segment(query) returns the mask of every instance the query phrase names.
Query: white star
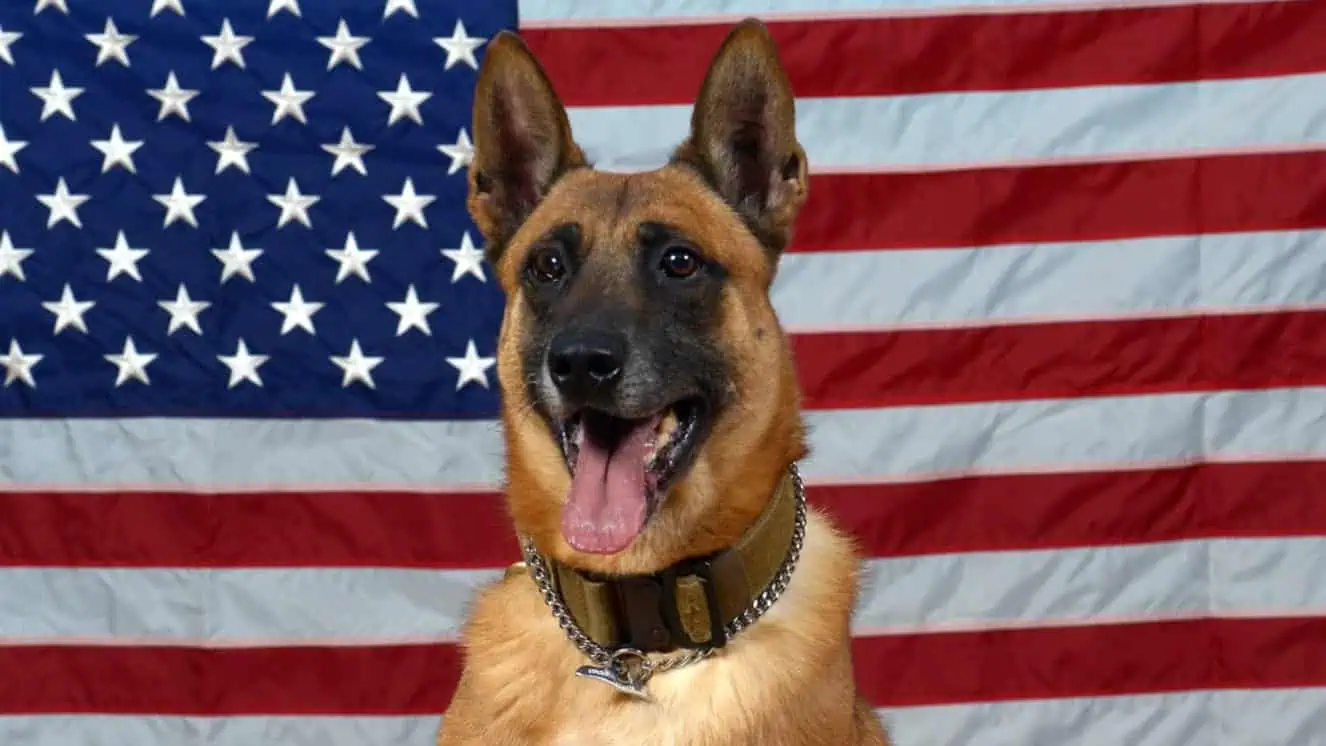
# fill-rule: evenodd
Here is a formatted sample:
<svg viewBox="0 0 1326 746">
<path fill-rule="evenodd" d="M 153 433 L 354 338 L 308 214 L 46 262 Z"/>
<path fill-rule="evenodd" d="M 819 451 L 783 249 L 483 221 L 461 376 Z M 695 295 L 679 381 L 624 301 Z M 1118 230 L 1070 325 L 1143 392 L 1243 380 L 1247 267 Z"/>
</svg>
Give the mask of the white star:
<svg viewBox="0 0 1326 746">
<path fill-rule="evenodd" d="M 185 12 L 181 4 L 181 0 L 154 0 L 149 13 L 150 18 L 165 10 L 170 10 L 181 16 L 185 16 Z"/>
<path fill-rule="evenodd" d="M 370 37 L 352 36 L 344 19 L 340 19 L 338 23 L 336 36 L 317 37 L 317 41 L 331 51 L 327 67 L 329 71 L 342 61 L 357 69 L 362 70 L 362 64 L 357 51 L 370 41 Z"/>
<path fill-rule="evenodd" d="M 202 334 L 198 316 L 201 312 L 211 306 L 210 302 L 192 300 L 184 284 L 179 284 L 175 299 L 158 301 L 158 305 L 171 315 L 168 324 L 167 335 L 172 334 L 182 327 L 186 327 L 198 334 Z"/>
<path fill-rule="evenodd" d="M 471 37 L 467 35 L 462 21 L 458 18 L 451 37 L 436 37 L 432 40 L 445 50 L 448 55 L 443 70 L 448 70 L 458 63 L 463 63 L 476 70 L 478 69 L 478 62 L 475 57 L 475 50 L 486 41 L 486 37 Z"/>
<path fill-rule="evenodd" d="M 426 317 L 438 308 L 440 304 L 435 302 L 421 303 L 418 297 L 414 285 L 412 284 L 407 287 L 407 292 L 404 300 L 400 302 L 389 302 L 385 305 L 399 316 L 396 335 L 401 336 L 412 327 L 416 327 L 431 337 L 431 329 Z"/>
<path fill-rule="evenodd" d="M 33 249 L 15 248 L 9 233 L 6 229 L 5 231 L 0 231 L 0 278 L 11 273 L 19 282 L 27 281 L 21 263 L 33 253 Z"/>
<path fill-rule="evenodd" d="M 66 15 L 70 14 L 65 0 L 36 0 L 33 13 L 35 15 L 47 8 L 53 8 Z"/>
<path fill-rule="evenodd" d="M 364 356 L 357 339 L 352 339 L 352 343 L 349 353 L 345 356 L 330 356 L 331 361 L 343 371 L 342 387 L 347 387 L 356 380 L 361 381 L 372 390 L 376 387 L 370 372 L 383 361 L 384 357 L 374 356 Z"/>
<path fill-rule="evenodd" d="M 436 200 L 436 195 L 422 195 L 416 194 L 411 178 L 407 176 L 401 193 L 394 195 L 387 194 L 382 197 L 387 203 L 396 209 L 396 214 L 392 226 L 395 230 L 407 220 L 411 221 L 426 229 L 427 221 L 423 214 L 423 209 Z"/>
<path fill-rule="evenodd" d="M 485 388 L 489 387 L 486 371 L 495 364 L 495 357 L 479 357 L 474 341 L 470 340 L 467 345 L 464 357 L 449 357 L 445 360 L 458 371 L 456 390 L 460 390 L 466 383 L 472 381 L 481 385 Z"/>
<path fill-rule="evenodd" d="M 337 175 L 343 168 L 350 167 L 366 176 L 366 168 L 363 162 L 363 156 L 376 147 L 372 145 L 355 142 L 349 127 L 344 127 L 338 143 L 320 145 L 325 151 L 336 156 L 331 172 L 332 176 Z"/>
<path fill-rule="evenodd" d="M 117 367 L 115 386 L 118 387 L 132 379 L 151 385 L 145 368 L 159 356 L 155 353 L 141 353 L 137 350 L 132 338 L 127 336 L 121 354 L 106 354 L 102 356 Z"/>
<path fill-rule="evenodd" d="M 19 170 L 16 160 L 16 154 L 30 144 L 26 141 L 10 140 L 6 136 L 2 122 L 0 124 L 0 166 L 4 166 L 13 172 L 18 174 Z"/>
<path fill-rule="evenodd" d="M 184 89 L 180 87 L 174 72 L 170 71 L 164 87 L 160 89 L 149 89 L 147 93 L 160 102 L 160 106 L 157 121 L 162 121 L 169 115 L 173 114 L 186 121 L 191 121 L 187 103 L 200 94 L 198 89 Z"/>
<path fill-rule="evenodd" d="M 29 89 L 33 94 L 42 99 L 43 105 L 39 120 L 44 121 L 58 112 L 71 121 L 77 121 L 72 105 L 73 100 L 84 92 L 84 88 L 78 87 L 66 87 L 63 82 L 58 69 L 52 71 L 48 87 L 34 87 Z"/>
<path fill-rule="evenodd" d="M 305 301 L 299 286 L 295 284 L 292 289 L 289 301 L 270 303 L 274 308 L 284 316 L 279 334 L 284 335 L 296 328 L 305 329 L 308 333 L 316 335 L 312 316 L 324 307 L 325 303 Z"/>
<path fill-rule="evenodd" d="M 379 91 L 377 95 L 391 106 L 387 126 L 393 125 L 403 117 L 407 117 L 418 124 L 423 125 L 419 107 L 422 103 L 432 97 L 432 93 L 424 91 L 417 92 L 412 90 L 406 75 L 402 73 L 398 81 L 398 88 L 394 91 Z"/>
<path fill-rule="evenodd" d="M 148 249 L 136 249 L 130 247 L 123 231 L 118 231 L 114 248 L 97 248 L 96 252 L 109 263 L 106 280 L 108 283 L 120 274 L 125 274 L 142 283 L 142 277 L 138 268 L 137 263 L 150 253 Z"/>
<path fill-rule="evenodd" d="M 119 165 L 132 173 L 136 173 L 135 165 L 132 160 L 132 154 L 144 145 L 144 141 L 127 141 L 123 139 L 118 124 L 114 124 L 108 139 L 104 140 L 91 141 L 91 145 L 103 154 L 102 174 L 107 173 L 115 166 Z"/>
<path fill-rule="evenodd" d="M 308 228 L 312 228 L 311 222 L 307 212 L 308 208 L 320 201 L 320 197 L 313 195 L 302 195 L 295 180 L 292 176 L 288 182 L 287 189 L 283 195 L 267 195 L 268 201 L 281 209 L 277 227 L 280 228 L 293 219 Z"/>
<path fill-rule="evenodd" d="M 127 46 L 136 40 L 139 36 L 120 33 L 111 18 L 107 17 L 103 32 L 99 34 L 86 34 L 85 38 L 90 42 L 98 47 L 98 53 L 94 66 L 99 66 L 108 60 L 113 59 L 119 62 L 126 67 L 131 66 L 127 56 Z"/>
<path fill-rule="evenodd" d="M 232 232 L 230 243 L 226 249 L 211 249 L 212 253 L 222 264 L 220 283 L 224 284 L 230 277 L 238 275 L 254 283 L 255 279 L 251 265 L 265 250 L 255 248 L 251 249 L 243 247 L 237 232 Z"/>
<path fill-rule="evenodd" d="M 335 281 L 336 285 L 352 274 L 358 276 L 366 282 L 371 282 L 366 264 L 380 252 L 374 249 L 361 249 L 352 231 L 347 234 L 345 247 L 339 250 L 333 249 L 326 250 L 326 254 L 336 260 L 339 264 Z"/>
<path fill-rule="evenodd" d="M 455 144 L 442 144 L 438 146 L 438 150 L 451 159 L 447 174 L 452 175 L 471 164 L 473 153 L 473 146 L 463 126 L 459 131 Z"/>
<path fill-rule="evenodd" d="M 228 19 L 223 19 L 222 27 L 217 35 L 200 37 L 202 41 L 214 49 L 211 67 L 214 71 L 227 61 L 242 69 L 246 68 L 242 52 L 243 48 L 251 43 L 254 37 L 250 36 L 236 35 Z"/>
<path fill-rule="evenodd" d="M 53 194 L 43 195 L 36 195 L 36 199 L 48 208 L 49 212 L 46 228 L 51 228 L 62 220 L 67 220 L 77 227 L 82 228 L 81 221 L 77 213 L 77 209 L 90 199 L 88 195 L 70 193 L 64 179 L 60 176 Z"/>
<path fill-rule="evenodd" d="M 189 194 L 185 192 L 181 177 L 177 176 L 172 187 L 171 193 L 165 194 L 153 195 L 153 199 L 165 207 L 167 211 L 164 219 L 163 228 L 167 227 L 177 220 L 183 220 L 194 228 L 199 228 L 193 209 L 206 199 L 205 194 Z"/>
<path fill-rule="evenodd" d="M 277 13 L 284 10 L 289 12 L 297 17 L 302 17 L 302 13 L 298 4 L 298 0 L 270 0 L 266 18 L 270 19 Z"/>
<path fill-rule="evenodd" d="M 4 386 L 8 387 L 17 380 L 32 388 L 37 387 L 32 374 L 32 368 L 44 358 L 42 354 L 24 354 L 16 339 L 11 339 L 7 354 L 0 356 L 0 365 L 5 371 Z"/>
<path fill-rule="evenodd" d="M 384 20 L 398 11 L 402 11 L 417 19 L 419 17 L 419 13 L 415 4 L 415 0 L 386 0 L 383 16 Z"/>
<path fill-rule="evenodd" d="M 256 143 L 242 141 L 238 139 L 233 126 L 227 127 L 224 139 L 220 141 L 209 141 L 207 145 L 216 152 L 218 157 L 215 173 L 220 173 L 227 167 L 233 167 L 246 174 L 251 174 L 247 158 L 248 153 L 258 147 Z"/>
<path fill-rule="evenodd" d="M 302 106 L 315 95 L 314 91 L 308 90 L 302 91 L 296 89 L 288 71 L 284 76 L 279 90 L 261 92 L 264 97 L 275 105 L 271 124 L 275 124 L 285 117 L 289 116 L 304 124 L 308 123 Z"/>
<path fill-rule="evenodd" d="M 44 308 L 56 316 L 53 334 L 59 334 L 65 327 L 72 327 L 84 333 L 88 331 L 83 315 L 96 304 L 92 301 L 79 301 L 73 296 L 70 286 L 67 282 L 63 287 L 62 295 L 58 301 L 51 301 L 41 302 Z"/>
<path fill-rule="evenodd" d="M 466 230 L 462 236 L 459 249 L 442 249 L 441 253 L 447 258 L 454 262 L 453 272 L 451 282 L 455 283 L 466 274 L 472 274 L 481 281 L 486 282 L 483 266 L 484 255 L 482 251 L 476 248 L 471 239 L 469 234 Z"/>
<path fill-rule="evenodd" d="M 6 31 L 0 26 L 0 59 L 12 66 L 15 64 L 11 48 L 14 43 L 24 35 L 20 32 Z"/>
<path fill-rule="evenodd" d="M 234 355 L 217 355 L 218 360 L 229 368 L 229 378 L 228 387 L 233 388 L 240 383 L 246 380 L 260 387 L 264 384 L 256 370 L 269 359 L 269 355 L 259 355 L 251 354 L 242 338 L 239 338 Z"/>
</svg>

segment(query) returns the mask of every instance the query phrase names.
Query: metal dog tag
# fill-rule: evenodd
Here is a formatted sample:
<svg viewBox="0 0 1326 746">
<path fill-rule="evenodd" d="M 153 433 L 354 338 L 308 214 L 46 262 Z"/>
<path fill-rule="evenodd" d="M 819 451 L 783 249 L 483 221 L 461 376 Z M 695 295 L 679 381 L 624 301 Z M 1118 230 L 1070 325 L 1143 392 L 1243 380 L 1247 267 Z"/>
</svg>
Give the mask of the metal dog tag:
<svg viewBox="0 0 1326 746">
<path fill-rule="evenodd" d="M 583 678 L 599 681 L 610 685 L 622 693 L 644 700 L 651 699 L 642 684 L 619 674 L 613 667 L 587 665 L 579 667 L 576 671 L 576 675 Z"/>
<path fill-rule="evenodd" d="M 613 652 L 606 666 L 588 665 L 579 667 L 576 671 L 577 676 L 609 684 L 622 693 L 644 700 L 650 699 L 645 687 L 653 673 L 653 667 L 645 654 L 631 647 Z"/>
</svg>

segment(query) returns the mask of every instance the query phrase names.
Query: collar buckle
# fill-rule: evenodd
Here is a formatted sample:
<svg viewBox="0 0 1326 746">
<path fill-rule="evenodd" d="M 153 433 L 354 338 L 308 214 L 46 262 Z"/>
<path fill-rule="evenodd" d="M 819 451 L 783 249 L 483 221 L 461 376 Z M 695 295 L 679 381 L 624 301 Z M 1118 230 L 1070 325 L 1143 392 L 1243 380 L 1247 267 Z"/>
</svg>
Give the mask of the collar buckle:
<svg viewBox="0 0 1326 746">
<path fill-rule="evenodd" d="M 672 643 L 677 647 L 691 649 L 708 648 L 721 649 L 727 642 L 723 613 L 718 599 L 717 584 L 713 576 L 711 558 L 693 558 L 669 567 L 658 573 L 661 613 L 672 637 Z M 679 611 L 683 607 L 678 595 L 678 583 L 693 578 L 702 594 L 708 625 L 708 639 L 701 639 L 691 634 Z"/>
</svg>

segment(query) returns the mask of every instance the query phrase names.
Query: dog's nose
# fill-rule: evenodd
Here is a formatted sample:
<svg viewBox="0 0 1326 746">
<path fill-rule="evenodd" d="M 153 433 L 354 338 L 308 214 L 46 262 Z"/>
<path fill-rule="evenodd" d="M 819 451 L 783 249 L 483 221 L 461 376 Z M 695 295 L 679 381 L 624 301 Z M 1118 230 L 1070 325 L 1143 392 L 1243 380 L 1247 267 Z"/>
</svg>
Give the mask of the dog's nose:
<svg viewBox="0 0 1326 746">
<path fill-rule="evenodd" d="M 550 377 L 561 393 L 571 398 L 581 399 L 602 393 L 614 386 L 621 377 L 627 354 L 627 347 L 624 335 L 611 332 L 587 330 L 567 330 L 556 335 L 551 342 L 548 355 L 548 366 Z"/>
</svg>

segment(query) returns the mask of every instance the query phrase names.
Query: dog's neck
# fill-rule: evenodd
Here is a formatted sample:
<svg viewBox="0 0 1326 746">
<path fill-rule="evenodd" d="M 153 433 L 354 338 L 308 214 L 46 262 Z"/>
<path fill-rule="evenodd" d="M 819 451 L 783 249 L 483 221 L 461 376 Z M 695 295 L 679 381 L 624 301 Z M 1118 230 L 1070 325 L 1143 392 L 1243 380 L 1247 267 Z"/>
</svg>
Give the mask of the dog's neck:
<svg viewBox="0 0 1326 746">
<path fill-rule="evenodd" d="M 768 609 L 760 605 L 771 603 L 777 594 L 765 594 L 781 572 L 790 572 L 797 550 L 798 527 L 804 525 L 804 496 L 799 479 L 790 471 L 780 480 L 762 513 L 735 544 L 710 556 L 686 560 L 651 575 L 593 576 L 550 559 L 546 560 L 554 586 L 578 628 L 606 651 L 630 650 L 644 653 L 720 648 L 728 642 L 728 627 L 743 616 L 750 621 Z"/>
</svg>

